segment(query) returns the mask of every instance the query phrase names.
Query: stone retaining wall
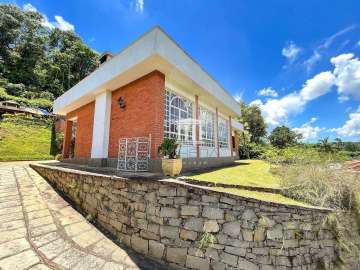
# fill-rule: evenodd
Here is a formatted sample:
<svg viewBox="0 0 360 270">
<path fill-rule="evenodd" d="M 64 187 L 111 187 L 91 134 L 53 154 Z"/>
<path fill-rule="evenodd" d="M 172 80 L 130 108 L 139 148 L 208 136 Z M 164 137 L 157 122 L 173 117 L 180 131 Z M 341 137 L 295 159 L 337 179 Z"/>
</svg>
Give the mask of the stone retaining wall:
<svg viewBox="0 0 360 270">
<path fill-rule="evenodd" d="M 65 193 L 82 209 L 96 218 L 96 221 L 115 236 L 138 252 L 181 269 L 221 270 L 226 269 L 261 270 L 284 269 L 318 269 L 331 268 L 337 259 L 337 245 L 332 230 L 322 221 L 329 214 L 329 210 L 298 207 L 265 202 L 214 191 L 189 185 L 163 181 L 148 181 L 132 180 L 55 167 L 40 165 L 31 165 L 35 170 L 60 190 Z M 202 249 L 197 248 L 202 244 Z"/>
</svg>

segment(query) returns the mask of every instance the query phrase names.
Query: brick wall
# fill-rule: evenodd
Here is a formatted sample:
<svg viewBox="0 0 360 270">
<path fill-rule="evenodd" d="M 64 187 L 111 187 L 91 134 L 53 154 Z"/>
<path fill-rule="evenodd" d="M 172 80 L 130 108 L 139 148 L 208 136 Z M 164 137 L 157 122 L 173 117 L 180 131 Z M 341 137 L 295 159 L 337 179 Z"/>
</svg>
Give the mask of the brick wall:
<svg viewBox="0 0 360 270">
<path fill-rule="evenodd" d="M 281 269 L 285 270 L 314 269 L 333 269 L 337 256 L 337 244 L 331 226 L 323 220 L 330 212 L 326 210 L 284 205 L 262 201 L 169 181 L 132 180 L 116 177 L 36 164 L 31 166 L 60 190 L 69 196 L 80 208 L 96 217 L 96 221 L 121 241 L 135 250 L 145 255 L 182 269 L 263 270 Z M 201 241 L 202 237 L 212 235 L 213 241 Z M 201 242 L 205 244 L 200 250 L 199 246 Z"/>
<path fill-rule="evenodd" d="M 150 133 L 152 138 L 151 147 L 151 158 L 157 158 L 157 152 L 158 146 L 162 143 L 163 137 L 164 103 L 165 76 L 158 71 L 154 71 L 119 89 L 112 92 L 112 96 L 109 147 L 109 157 L 117 157 L 118 153 L 118 140 L 122 137 L 132 137 L 149 136 Z M 118 100 L 121 96 L 125 102 L 126 108 L 120 108 L 118 104 Z"/>
<path fill-rule="evenodd" d="M 67 114 L 66 117 L 67 121 L 72 118 L 77 117 L 77 128 L 75 146 L 75 158 L 90 158 L 91 154 L 93 128 L 93 124 L 95 103 L 95 102 L 91 102 Z M 69 142 L 71 138 L 71 130 L 69 130 L 67 125 L 65 133 L 64 153 L 68 153 L 69 145 L 66 143 Z M 65 154 L 64 157 L 68 157 Z M 68 127 L 71 128 L 71 125 Z"/>
</svg>

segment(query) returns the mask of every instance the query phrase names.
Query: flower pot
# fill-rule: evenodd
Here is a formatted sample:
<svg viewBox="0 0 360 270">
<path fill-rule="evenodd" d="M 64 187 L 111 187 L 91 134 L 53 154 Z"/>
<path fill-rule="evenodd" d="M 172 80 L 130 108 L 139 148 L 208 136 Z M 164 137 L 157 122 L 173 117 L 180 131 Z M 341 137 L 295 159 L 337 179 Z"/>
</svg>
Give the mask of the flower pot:
<svg viewBox="0 0 360 270">
<path fill-rule="evenodd" d="M 171 177 L 179 175 L 181 171 L 182 167 L 182 159 L 162 159 L 162 166 L 163 174 L 167 176 L 171 176 Z"/>
</svg>

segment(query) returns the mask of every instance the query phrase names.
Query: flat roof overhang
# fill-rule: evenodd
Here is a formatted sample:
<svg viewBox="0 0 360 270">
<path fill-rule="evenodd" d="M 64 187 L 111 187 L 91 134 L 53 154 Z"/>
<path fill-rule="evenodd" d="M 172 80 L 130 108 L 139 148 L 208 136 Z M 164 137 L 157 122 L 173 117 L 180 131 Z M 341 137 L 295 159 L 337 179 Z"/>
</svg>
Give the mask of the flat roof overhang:
<svg viewBox="0 0 360 270">
<path fill-rule="evenodd" d="M 237 117 L 241 115 L 239 104 L 235 101 L 233 97 L 228 93 L 213 79 L 167 35 L 159 28 L 159 27 L 155 27 L 101 66 L 57 99 L 54 101 L 54 113 L 64 115 L 94 100 L 98 94 L 108 90 L 113 91 L 155 70 L 162 72 L 168 81 L 175 82 L 190 94 L 199 96 L 199 99 L 208 104 L 219 109 L 223 113 L 227 114 L 233 117 Z"/>
</svg>

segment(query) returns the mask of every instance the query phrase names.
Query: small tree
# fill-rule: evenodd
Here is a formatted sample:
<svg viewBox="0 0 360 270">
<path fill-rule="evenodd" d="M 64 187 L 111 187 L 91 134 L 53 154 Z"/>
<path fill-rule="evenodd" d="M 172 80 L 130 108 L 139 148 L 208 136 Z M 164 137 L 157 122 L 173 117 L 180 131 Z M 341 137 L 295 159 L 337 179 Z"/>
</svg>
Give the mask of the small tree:
<svg viewBox="0 0 360 270">
<path fill-rule="evenodd" d="M 241 114 L 240 122 L 243 123 L 244 127 L 250 134 L 250 142 L 253 143 L 260 143 L 262 138 L 266 136 L 266 125 L 264 119 L 261 114 L 261 111 L 259 107 L 255 105 L 247 105 L 243 102 L 241 102 L 240 105 L 242 116 Z"/>
<path fill-rule="evenodd" d="M 269 137 L 269 140 L 272 145 L 279 148 L 283 148 L 296 144 L 298 141 L 302 136 L 299 134 L 293 131 L 289 128 L 283 125 L 284 126 L 277 127 L 272 131 Z"/>
<path fill-rule="evenodd" d="M 319 151 L 327 153 L 333 153 L 335 149 L 334 150 L 333 144 L 329 141 L 329 137 L 327 137 L 323 139 L 320 139 L 318 144 L 317 146 L 319 150 Z"/>
<path fill-rule="evenodd" d="M 50 155 L 54 156 L 55 157 L 59 152 L 58 146 L 56 138 L 56 133 L 55 122 L 56 120 L 54 119 L 52 123 L 51 130 L 51 140 L 50 151 Z"/>
</svg>

